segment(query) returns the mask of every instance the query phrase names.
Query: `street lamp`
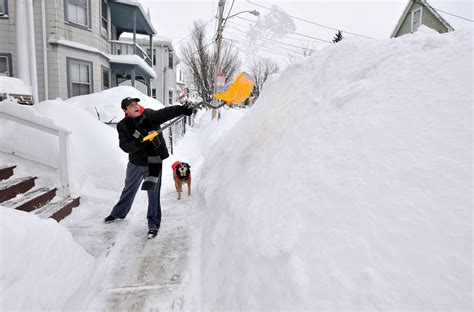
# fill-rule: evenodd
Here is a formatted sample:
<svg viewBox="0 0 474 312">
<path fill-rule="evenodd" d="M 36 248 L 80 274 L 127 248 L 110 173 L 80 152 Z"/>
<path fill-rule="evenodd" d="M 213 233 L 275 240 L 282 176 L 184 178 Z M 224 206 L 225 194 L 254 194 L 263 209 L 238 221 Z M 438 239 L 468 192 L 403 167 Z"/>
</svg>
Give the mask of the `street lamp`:
<svg viewBox="0 0 474 312">
<path fill-rule="evenodd" d="M 244 13 L 249 13 L 253 15 L 258 17 L 260 14 L 260 12 L 256 10 L 251 10 L 253 11 L 248 10 L 246 11 L 242 11 L 227 17 L 227 18 L 224 19 L 224 25 L 226 21 L 231 18 L 237 15 Z"/>
<path fill-rule="evenodd" d="M 227 20 L 237 15 L 244 13 L 249 13 L 255 16 L 259 16 L 261 14 L 256 10 L 251 10 L 243 11 L 239 12 L 227 17 L 227 18 L 223 19 L 223 14 L 224 10 L 225 0 L 219 0 L 218 6 L 219 12 L 218 26 L 216 39 L 217 49 L 216 62 L 213 80 L 214 81 L 213 94 L 217 94 L 217 76 L 220 71 L 220 59 L 221 47 L 222 35 L 223 29 Z M 212 120 L 216 117 L 216 109 L 212 109 L 211 116 Z M 214 106 L 217 106 L 217 99 L 213 97 L 213 102 Z"/>
</svg>

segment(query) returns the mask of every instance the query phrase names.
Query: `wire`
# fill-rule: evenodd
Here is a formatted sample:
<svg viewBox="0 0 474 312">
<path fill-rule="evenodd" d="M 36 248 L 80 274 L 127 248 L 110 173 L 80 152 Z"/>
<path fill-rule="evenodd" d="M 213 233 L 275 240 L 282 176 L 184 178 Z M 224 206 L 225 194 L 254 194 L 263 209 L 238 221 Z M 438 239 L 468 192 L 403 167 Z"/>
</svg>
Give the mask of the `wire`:
<svg viewBox="0 0 474 312">
<path fill-rule="evenodd" d="M 224 20 L 227 20 L 229 17 L 231 12 L 234 5 L 235 0 L 233 0 L 229 10 L 227 16 Z"/>
<path fill-rule="evenodd" d="M 301 52 L 293 50 L 294 49 L 287 48 L 277 44 L 270 42 L 269 43 L 277 47 L 291 52 L 297 54 L 301 54 Z M 247 39 L 240 37 L 237 38 L 244 41 Z M 298 48 L 303 49 L 302 47 L 298 47 Z M 232 32 L 231 34 L 233 34 Z M 259 48 L 261 48 L 260 46 Z"/>
<path fill-rule="evenodd" d="M 474 20 L 469 19 L 458 15 L 441 10 L 430 5 L 431 9 L 432 8 L 436 11 L 442 12 L 449 15 L 465 20 L 470 22 L 474 22 Z M 415 3 L 425 6 L 425 4 L 423 3 L 417 2 L 419 1 L 414 1 Z"/>
<path fill-rule="evenodd" d="M 467 21 L 472 22 L 474 23 L 474 20 L 473 20 L 463 17 L 447 12 L 439 9 L 433 8 L 437 11 L 442 12 L 449 15 L 462 19 Z"/>
<path fill-rule="evenodd" d="M 284 54 L 273 51 L 275 50 L 270 50 L 267 48 L 263 47 L 259 47 L 259 51 L 263 51 L 268 53 L 286 57 L 293 56 L 295 57 L 299 55 L 291 54 Z M 240 45 L 240 47 L 236 45 L 235 48 L 245 53 L 249 54 L 249 52 L 243 48 L 245 48 L 245 46 L 243 44 L 238 41 L 230 39 L 224 38 L 223 38 L 224 40 L 229 41 L 236 44 Z"/>
<path fill-rule="evenodd" d="M 214 40 L 210 40 L 212 41 L 210 42 L 199 49 L 189 54 L 190 56 L 195 54 L 203 50 L 209 46 L 209 45 L 213 44 Z"/>
<path fill-rule="evenodd" d="M 374 39 L 374 38 L 359 34 L 347 31 L 337 28 L 335 28 L 321 24 L 312 21 L 306 20 L 292 15 L 288 15 L 291 17 L 298 20 L 315 25 L 321 27 L 338 31 L 340 30 L 341 32 L 349 34 L 356 36 L 364 37 L 370 39 Z M 269 10 L 271 10 L 270 8 L 260 5 L 249 0 L 247 0 L 247 2 L 256 6 Z"/>
<path fill-rule="evenodd" d="M 305 37 L 310 38 L 315 40 L 324 42 L 328 43 L 332 43 L 332 41 L 330 41 L 316 37 L 311 36 L 302 34 L 295 32 L 288 32 L 295 35 L 296 35 Z M 254 21 L 241 17 L 236 17 L 238 18 L 253 22 Z"/>
<path fill-rule="evenodd" d="M 270 42 L 273 42 L 288 46 L 293 47 L 300 49 L 304 49 L 304 47 L 299 46 L 283 42 L 272 39 L 269 39 L 260 37 L 259 39 Z M 240 32 L 247 34 L 248 33 L 231 25 L 229 26 L 231 28 Z M 318 50 L 312 49 L 308 49 L 311 50 L 313 52 Z M 232 21 L 231 23 L 233 24 Z M 295 52 L 297 51 L 292 51 Z"/>
<path fill-rule="evenodd" d="M 189 35 L 181 39 L 172 45 L 176 46 L 180 44 L 186 39 L 187 39 L 192 36 L 192 33 L 189 34 Z M 210 22 L 214 20 L 214 18 L 211 18 L 211 19 L 207 21 L 207 22 L 202 25 L 205 26 L 210 23 Z"/>
</svg>

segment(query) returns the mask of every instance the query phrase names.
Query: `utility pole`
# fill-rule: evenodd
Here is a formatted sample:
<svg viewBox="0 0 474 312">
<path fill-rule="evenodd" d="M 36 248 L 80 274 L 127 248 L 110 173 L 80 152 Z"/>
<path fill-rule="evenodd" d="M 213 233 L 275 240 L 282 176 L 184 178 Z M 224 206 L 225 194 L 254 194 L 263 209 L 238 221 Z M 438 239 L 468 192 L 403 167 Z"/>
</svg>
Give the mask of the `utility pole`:
<svg viewBox="0 0 474 312">
<path fill-rule="evenodd" d="M 225 0 L 219 0 L 218 7 L 218 24 L 216 40 L 216 61 L 214 74 L 213 81 L 213 94 L 217 94 L 217 76 L 220 71 L 220 59 L 221 47 L 223 27 L 223 14 L 224 12 Z M 211 113 L 211 118 L 214 119 L 217 114 L 217 110 L 212 108 Z M 213 97 L 213 106 L 218 106 L 218 100 Z"/>
</svg>

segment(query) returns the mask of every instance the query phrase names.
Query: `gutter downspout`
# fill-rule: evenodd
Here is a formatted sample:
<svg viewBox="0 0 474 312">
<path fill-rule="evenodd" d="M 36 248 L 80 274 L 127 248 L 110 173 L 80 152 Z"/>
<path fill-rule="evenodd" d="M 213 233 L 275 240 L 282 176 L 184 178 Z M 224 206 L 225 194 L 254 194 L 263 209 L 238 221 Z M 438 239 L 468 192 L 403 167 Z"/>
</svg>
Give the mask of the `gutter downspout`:
<svg viewBox="0 0 474 312">
<path fill-rule="evenodd" d="M 151 62 L 151 67 L 153 71 L 155 71 L 153 61 L 153 35 L 149 35 L 150 53 L 149 58 L 150 56 Z M 152 78 L 148 80 L 148 83 L 147 94 L 150 98 L 151 96 L 152 82 L 151 82 L 153 78 Z"/>
<path fill-rule="evenodd" d="M 133 51 L 134 55 L 137 55 L 136 40 L 136 25 L 137 13 L 137 9 L 135 9 L 133 13 L 133 43 L 134 43 L 133 47 Z M 135 86 L 135 65 L 131 72 L 131 83 L 134 88 Z"/>
<path fill-rule="evenodd" d="M 41 0 L 42 14 L 42 24 L 43 46 L 43 62 L 44 68 L 43 72 L 44 78 L 44 92 L 45 96 L 44 100 L 48 100 L 49 98 L 49 89 L 48 68 L 48 51 L 47 40 L 46 35 L 47 37 L 46 20 L 46 15 L 45 0 Z"/>
<path fill-rule="evenodd" d="M 33 6 L 33 0 L 26 0 L 27 6 L 27 20 L 29 35 L 29 48 L 30 74 L 32 86 L 33 100 L 34 104 L 37 104 L 39 101 L 38 97 L 37 74 L 36 62 L 35 41 L 34 23 Z"/>
<path fill-rule="evenodd" d="M 17 77 L 22 80 L 23 80 L 25 84 L 31 86 L 31 78 L 30 71 L 28 49 L 29 51 L 28 34 L 27 13 L 26 4 L 26 0 L 18 0 L 15 2 L 16 26 L 16 38 L 17 60 Z"/>
</svg>

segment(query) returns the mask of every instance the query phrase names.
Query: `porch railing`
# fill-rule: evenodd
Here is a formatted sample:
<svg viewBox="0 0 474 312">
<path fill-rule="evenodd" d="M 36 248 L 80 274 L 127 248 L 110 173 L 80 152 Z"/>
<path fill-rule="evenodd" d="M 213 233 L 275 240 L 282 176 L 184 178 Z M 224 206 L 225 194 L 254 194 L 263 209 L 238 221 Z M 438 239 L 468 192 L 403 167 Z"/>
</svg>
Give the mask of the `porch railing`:
<svg viewBox="0 0 474 312">
<path fill-rule="evenodd" d="M 112 50 L 112 54 L 115 55 L 137 55 L 145 61 L 150 67 L 152 67 L 152 63 L 151 59 L 147 54 L 139 45 L 135 44 L 132 42 L 124 41 L 110 40 Z"/>
<path fill-rule="evenodd" d="M 0 118 L 4 118 L 22 125 L 30 127 L 58 137 L 59 143 L 59 162 L 57 165 L 61 187 L 60 192 L 63 197 L 68 197 L 70 194 L 70 187 L 69 174 L 70 170 L 69 149 L 69 136 L 72 132 L 52 124 L 48 124 L 42 120 L 36 120 L 25 118 L 19 113 L 12 111 L 4 110 L 0 112 Z M 16 151 L 12 151 L 12 154 L 35 161 L 34 156 L 22 155 Z M 44 163 L 46 165 L 50 165 L 45 163 Z"/>
</svg>

